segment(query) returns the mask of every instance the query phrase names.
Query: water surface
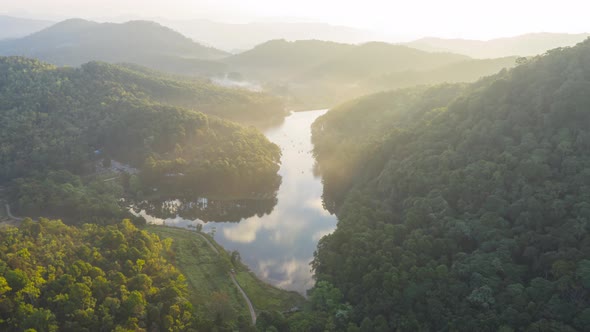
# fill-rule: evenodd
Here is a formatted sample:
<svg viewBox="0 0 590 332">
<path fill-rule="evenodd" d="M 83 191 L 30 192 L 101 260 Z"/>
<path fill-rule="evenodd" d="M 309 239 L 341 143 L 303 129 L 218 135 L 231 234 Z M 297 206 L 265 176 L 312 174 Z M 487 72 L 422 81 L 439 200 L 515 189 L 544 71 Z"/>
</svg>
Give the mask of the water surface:
<svg viewBox="0 0 590 332">
<path fill-rule="evenodd" d="M 336 226 L 336 218 L 323 208 L 321 179 L 313 174 L 314 159 L 311 153 L 311 124 L 328 110 L 291 113 L 280 126 L 266 130 L 265 135 L 273 142 L 280 146 L 282 151 L 281 168 L 279 173 L 282 177 L 282 182 L 278 191 L 276 205 L 246 200 L 223 202 L 223 211 L 233 211 L 226 216 L 217 214 L 207 222 L 197 218 L 189 218 L 190 214 L 179 212 L 186 211 L 200 212 L 211 210 L 209 203 L 205 198 L 194 202 L 183 202 L 175 199 L 166 202 L 166 208 L 174 211 L 175 218 L 159 218 L 144 211 L 140 212 L 151 223 L 165 224 L 170 226 L 187 227 L 202 223 L 204 232 L 215 232 L 214 239 L 228 250 L 238 250 L 244 263 L 261 278 L 279 287 L 303 293 L 313 285 L 310 268 L 310 264 L 319 239 L 323 236 L 332 232 Z M 247 217 L 240 219 L 237 211 L 248 210 Z M 247 204 L 258 204 L 253 208 L 243 209 Z M 216 202 L 216 212 L 220 203 Z"/>
</svg>

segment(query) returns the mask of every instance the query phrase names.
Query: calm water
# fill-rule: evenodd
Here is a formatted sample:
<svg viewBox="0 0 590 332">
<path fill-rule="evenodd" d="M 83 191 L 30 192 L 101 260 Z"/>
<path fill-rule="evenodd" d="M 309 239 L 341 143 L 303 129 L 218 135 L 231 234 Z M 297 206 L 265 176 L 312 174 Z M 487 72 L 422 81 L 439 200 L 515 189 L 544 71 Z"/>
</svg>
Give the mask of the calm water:
<svg viewBox="0 0 590 332">
<path fill-rule="evenodd" d="M 226 222 L 204 222 L 199 219 L 187 218 L 187 213 L 173 213 L 177 217 L 164 219 L 155 217 L 142 210 L 141 214 L 151 223 L 164 224 L 171 226 L 186 227 L 202 223 L 204 232 L 215 232 L 214 239 L 228 250 L 238 250 L 244 263 L 261 278 L 279 287 L 303 293 L 313 285 L 311 277 L 310 265 L 318 240 L 323 236 L 332 232 L 336 226 L 336 218 L 323 208 L 321 199 L 322 191 L 321 179 L 313 175 L 314 160 L 311 151 L 311 124 L 328 110 L 292 113 L 279 127 L 266 130 L 265 135 L 282 149 L 282 165 L 279 172 L 282 177 L 282 183 L 278 191 L 276 201 L 272 200 L 270 205 L 266 202 L 225 201 L 224 211 L 229 210 Z M 172 207 L 183 211 L 190 210 L 211 210 L 214 203 L 216 212 L 220 204 L 214 201 L 202 199 L 194 202 L 184 202 L 173 200 L 165 202 L 168 211 Z M 249 210 L 252 217 L 236 218 L 236 211 Z M 216 215 L 215 220 L 224 220 L 223 215 Z M 243 209 L 248 204 L 258 205 L 248 209 Z M 231 209 L 226 207 L 231 204 Z"/>
</svg>

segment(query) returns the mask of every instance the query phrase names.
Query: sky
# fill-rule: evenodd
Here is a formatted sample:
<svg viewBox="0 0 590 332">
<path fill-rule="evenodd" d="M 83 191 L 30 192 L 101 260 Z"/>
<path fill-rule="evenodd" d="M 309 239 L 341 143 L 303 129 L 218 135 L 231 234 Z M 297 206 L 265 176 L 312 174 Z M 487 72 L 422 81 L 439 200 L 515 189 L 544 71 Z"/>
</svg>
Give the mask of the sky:
<svg viewBox="0 0 590 332">
<path fill-rule="evenodd" d="M 590 21 L 587 17 L 590 0 L 500 0 L 490 1 L 468 0 L 364 0 L 360 1 L 340 0 L 137 0 L 0 0 L 0 12 L 14 16 L 59 20 L 72 17 L 78 17 L 103 21 L 118 21 L 133 18 L 203 19 L 226 22 L 244 23 L 254 21 L 310 21 L 355 27 L 393 35 L 432 36 L 455 38 L 487 39 L 512 36 L 530 32 L 562 32 L 577 33 L 590 31 Z"/>
</svg>

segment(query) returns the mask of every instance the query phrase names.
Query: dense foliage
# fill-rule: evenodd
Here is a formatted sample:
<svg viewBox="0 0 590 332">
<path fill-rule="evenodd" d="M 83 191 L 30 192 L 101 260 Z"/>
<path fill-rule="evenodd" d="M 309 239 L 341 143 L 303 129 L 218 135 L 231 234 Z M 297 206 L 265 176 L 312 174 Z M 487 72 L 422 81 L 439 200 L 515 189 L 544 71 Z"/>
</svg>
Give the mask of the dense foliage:
<svg viewBox="0 0 590 332">
<path fill-rule="evenodd" d="M 162 255 L 170 250 L 171 240 L 161 241 L 157 236 L 137 229 L 127 219 L 117 225 L 105 227 L 87 224 L 81 228 L 66 226 L 59 221 L 40 219 L 37 223 L 26 219 L 20 228 L 5 228 L 0 231 L 0 327 L 3 331 L 23 331 L 29 329 L 40 331 L 135 331 L 141 330 L 158 331 L 188 331 L 196 322 L 191 304 L 186 300 L 187 286 L 184 278 Z"/>
<path fill-rule="evenodd" d="M 590 40 L 573 48 L 559 49 L 466 87 L 448 86 L 388 93 L 364 98 L 331 111 L 314 125 L 314 142 L 322 174 L 341 171 L 337 179 L 327 178 L 327 196 L 338 196 L 333 205 L 340 217 L 337 230 L 320 241 L 313 265 L 317 280 L 337 288 L 343 294 L 340 303 L 351 303 L 350 322 L 363 331 L 427 331 L 440 330 L 463 331 L 587 331 L 590 324 L 590 152 L 590 65 Z"/>
<path fill-rule="evenodd" d="M 111 65 L 93 63 L 77 68 L 58 68 L 33 60 L 17 57 L 0 58 L 0 182 L 22 177 L 30 178 L 14 182 L 18 186 L 53 186 L 55 182 L 66 186 L 57 190 L 65 193 L 56 197 L 72 197 L 68 202 L 81 201 L 76 197 L 81 190 L 77 179 L 52 181 L 46 172 L 66 170 L 76 175 L 93 174 L 97 161 L 114 159 L 144 168 L 141 178 L 144 187 L 177 183 L 201 192 L 211 191 L 250 192 L 277 186 L 280 150 L 254 128 L 245 128 L 223 120 L 190 110 L 164 104 L 166 98 L 173 99 L 173 92 L 181 91 L 181 95 L 210 103 L 220 108 L 225 104 L 230 111 L 232 102 L 238 103 L 243 110 L 249 103 L 227 91 L 207 85 L 194 86 L 189 83 L 180 83 L 164 78 L 160 80 L 143 72 Z M 35 211 L 45 207 L 46 199 L 33 200 L 22 196 L 32 194 L 29 189 L 19 188 L 13 200 L 23 203 L 21 208 Z M 100 194 L 108 189 L 95 188 L 83 190 Z M 48 193 L 39 195 L 53 196 L 57 192 L 47 187 Z M 145 191 L 140 184 L 134 191 Z"/>
<path fill-rule="evenodd" d="M 127 216 L 121 208 L 118 199 L 124 195 L 124 189 L 119 183 L 112 181 L 107 182 L 100 180 L 90 181 L 86 183 L 78 176 L 74 175 L 66 170 L 36 174 L 30 177 L 15 179 L 10 193 L 13 209 L 24 212 L 29 216 L 34 217 L 40 216 L 61 218 L 62 220 L 75 222 L 82 220 L 99 224 L 108 223 L 113 220 L 119 220 Z"/>
</svg>

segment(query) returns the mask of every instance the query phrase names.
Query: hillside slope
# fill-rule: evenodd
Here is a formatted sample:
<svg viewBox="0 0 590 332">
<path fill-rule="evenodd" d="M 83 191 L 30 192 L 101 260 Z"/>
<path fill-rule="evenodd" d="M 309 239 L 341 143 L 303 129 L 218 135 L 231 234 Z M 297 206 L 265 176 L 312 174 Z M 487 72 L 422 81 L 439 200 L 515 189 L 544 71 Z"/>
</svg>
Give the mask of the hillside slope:
<svg viewBox="0 0 590 332">
<path fill-rule="evenodd" d="M 231 120 L 249 124 L 255 124 L 280 122 L 286 115 L 282 101 L 278 98 L 262 92 L 255 92 L 237 88 L 227 88 L 216 85 L 207 79 L 191 78 L 184 76 L 175 76 L 169 75 L 132 64 L 114 65 L 98 62 L 91 62 L 81 66 L 82 71 L 86 73 L 94 80 L 102 80 L 115 83 L 139 98 L 143 98 L 155 102 L 189 109 Z"/>
<path fill-rule="evenodd" d="M 369 96 L 332 110 L 314 124 L 315 151 L 323 174 L 339 171 L 346 184 L 328 180 L 325 195 L 338 198 L 333 205 L 339 217 L 338 229 L 320 241 L 313 266 L 318 281 L 334 285 L 352 306 L 349 322 L 358 326 L 388 330 L 442 330 L 471 331 L 554 330 L 567 331 L 586 330 L 590 321 L 590 222 L 590 132 L 587 125 L 590 121 L 590 40 L 571 48 L 554 50 L 517 67 L 467 86 L 445 86 Z"/>
<path fill-rule="evenodd" d="M 141 185 L 136 181 L 134 191 L 138 193 L 155 187 L 172 186 L 179 192 L 184 190 L 242 192 L 264 191 L 277 185 L 280 156 L 280 149 L 270 142 L 255 128 L 248 128 L 186 108 L 181 108 L 161 101 L 171 92 L 184 90 L 175 86 L 173 81 L 155 80 L 117 66 L 102 64 L 90 64 L 77 68 L 59 68 L 34 60 L 17 57 L 0 58 L 0 181 L 13 184 L 11 197 L 20 215 L 46 215 L 75 218 L 82 216 L 104 217 L 108 219 L 118 215 L 117 200 L 122 194 L 123 189 L 105 182 L 85 183 L 75 175 L 93 174 L 97 161 L 114 159 L 131 164 L 141 170 Z M 231 93 L 206 89 L 208 85 L 202 85 L 204 99 L 211 93 L 215 106 L 231 105 Z M 167 174 L 184 174 L 173 181 Z M 129 178 L 124 186 L 130 187 Z"/>
</svg>

